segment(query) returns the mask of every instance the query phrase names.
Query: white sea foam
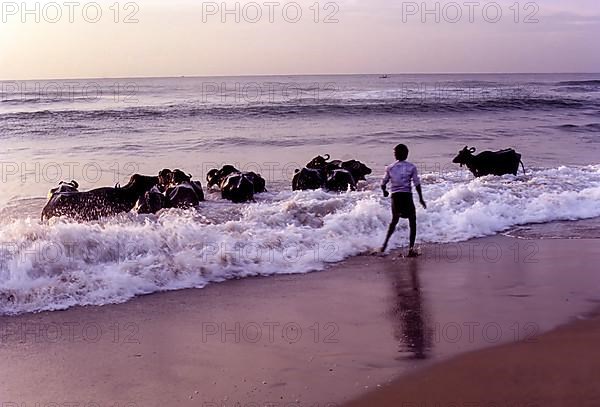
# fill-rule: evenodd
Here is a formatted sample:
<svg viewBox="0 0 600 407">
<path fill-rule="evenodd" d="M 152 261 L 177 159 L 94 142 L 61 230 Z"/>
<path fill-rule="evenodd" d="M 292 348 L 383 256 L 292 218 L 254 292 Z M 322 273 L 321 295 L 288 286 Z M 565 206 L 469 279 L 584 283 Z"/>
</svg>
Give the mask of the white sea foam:
<svg viewBox="0 0 600 407">
<path fill-rule="evenodd" d="M 258 275 L 301 273 L 323 269 L 326 265 L 380 246 L 390 218 L 389 200 L 383 198 L 374 179 L 364 190 L 346 194 L 332 194 L 322 191 L 268 193 L 259 198 L 259 203 L 236 205 L 212 201 L 205 202 L 198 211 L 169 211 L 157 216 L 124 215 L 108 221 L 89 223 L 74 223 L 63 219 L 44 224 L 32 219 L 17 219 L 0 225 L 0 313 L 8 314 L 61 309 L 76 305 L 119 303 L 140 294 L 191 287 L 204 287 L 207 283 Z M 494 234 L 520 224 L 600 217 L 600 165 L 584 167 L 566 167 L 532 170 L 525 176 L 486 177 L 474 180 L 462 173 L 424 174 L 422 178 L 428 210 L 418 207 L 419 241 L 434 242 L 452 242 Z M 407 244 L 406 224 L 402 221 L 391 244 L 396 247 Z"/>
</svg>

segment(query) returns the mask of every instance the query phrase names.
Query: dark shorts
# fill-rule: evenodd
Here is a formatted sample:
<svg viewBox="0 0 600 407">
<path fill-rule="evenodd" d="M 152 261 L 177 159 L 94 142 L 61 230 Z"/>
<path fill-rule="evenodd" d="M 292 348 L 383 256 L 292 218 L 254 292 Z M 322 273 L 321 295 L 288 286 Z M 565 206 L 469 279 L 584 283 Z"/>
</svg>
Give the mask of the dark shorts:
<svg viewBox="0 0 600 407">
<path fill-rule="evenodd" d="M 416 211 L 415 206 L 413 200 L 412 193 L 408 192 L 399 192 L 391 194 L 392 204 L 392 213 L 398 215 L 402 218 L 410 218 L 416 216 Z"/>
</svg>

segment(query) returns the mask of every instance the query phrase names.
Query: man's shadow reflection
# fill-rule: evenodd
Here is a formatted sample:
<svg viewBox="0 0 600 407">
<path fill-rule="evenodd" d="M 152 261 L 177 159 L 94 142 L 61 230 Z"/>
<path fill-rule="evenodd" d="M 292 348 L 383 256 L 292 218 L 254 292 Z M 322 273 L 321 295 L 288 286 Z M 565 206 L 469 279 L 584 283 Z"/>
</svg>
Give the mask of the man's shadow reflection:
<svg viewBox="0 0 600 407">
<path fill-rule="evenodd" d="M 428 326 L 427 315 L 421 290 L 419 274 L 419 259 L 403 259 L 389 265 L 389 275 L 392 280 L 394 299 L 392 311 L 392 317 L 394 321 L 394 335 L 400 342 L 400 352 L 409 353 L 409 358 L 420 359 L 426 359 L 430 350 L 432 333 Z"/>
</svg>

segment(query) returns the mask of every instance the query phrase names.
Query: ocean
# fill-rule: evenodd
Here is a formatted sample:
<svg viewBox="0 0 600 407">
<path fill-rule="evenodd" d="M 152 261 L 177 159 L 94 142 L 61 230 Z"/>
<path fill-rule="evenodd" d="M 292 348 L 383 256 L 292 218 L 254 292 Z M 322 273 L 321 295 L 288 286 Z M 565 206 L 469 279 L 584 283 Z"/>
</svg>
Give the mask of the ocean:
<svg viewBox="0 0 600 407">
<path fill-rule="evenodd" d="M 484 74 L 476 75 L 371 75 L 149 78 L 0 82 L 0 173 L 4 193 L 0 197 L 0 314 L 13 314 L 124 302 L 135 296 L 160 291 L 203 287 L 210 283 L 251 276 L 302 273 L 325 269 L 330 264 L 380 247 L 390 218 L 389 200 L 383 198 L 378 185 L 385 166 L 393 161 L 392 148 L 401 141 L 410 147 L 409 159 L 419 168 L 428 209 L 418 208 L 418 244 L 466 241 L 472 238 L 503 233 L 522 238 L 597 238 L 600 213 L 600 74 Z M 259 172 L 266 179 L 269 192 L 257 196 L 254 203 L 237 205 L 221 200 L 219 193 L 212 191 L 197 210 L 171 210 L 156 216 L 126 214 L 96 222 L 78 223 L 59 218 L 43 224 L 39 218 L 49 190 L 63 180 L 77 179 L 82 189 L 126 183 L 133 173 L 153 175 L 163 168 L 180 168 L 205 183 L 207 171 L 231 163 L 243 170 Z M 292 173 L 315 156 L 326 154 L 335 159 L 358 159 L 374 170 L 356 192 L 339 194 L 322 191 L 291 192 Z M 482 151 L 512 147 L 522 154 L 527 174 L 477 178 L 450 161 L 465 145 Z M 407 243 L 407 227 L 402 221 L 390 245 L 403 248 Z"/>
</svg>

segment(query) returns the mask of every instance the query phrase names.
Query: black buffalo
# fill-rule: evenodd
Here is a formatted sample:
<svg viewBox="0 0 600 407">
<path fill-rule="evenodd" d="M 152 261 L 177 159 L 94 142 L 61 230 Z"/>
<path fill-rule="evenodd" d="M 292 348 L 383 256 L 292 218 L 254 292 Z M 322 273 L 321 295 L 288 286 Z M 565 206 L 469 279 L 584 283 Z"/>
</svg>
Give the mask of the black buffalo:
<svg viewBox="0 0 600 407">
<path fill-rule="evenodd" d="M 140 198 L 153 187 L 158 184 L 158 177 L 143 176 L 139 174 L 134 174 L 126 186 L 120 187 L 105 187 L 82 192 L 56 192 L 52 195 L 42 211 L 42 220 L 44 220 L 59 216 L 67 216 L 79 220 L 96 220 L 102 217 L 112 216 L 122 212 L 128 212 L 132 210 Z"/>
<path fill-rule="evenodd" d="M 202 201 L 204 201 L 204 194 L 201 183 L 198 181 L 192 181 L 192 176 L 184 173 L 183 171 L 176 169 L 170 174 L 170 182 L 167 187 L 165 192 L 166 200 L 166 207 L 171 208 L 188 208 L 197 206 Z"/>
<path fill-rule="evenodd" d="M 140 200 L 137 205 L 137 212 L 143 214 L 155 213 L 164 208 L 182 208 L 184 209 L 198 206 L 201 201 L 204 201 L 204 193 L 200 181 L 192 181 L 192 176 L 178 169 L 172 171 L 169 169 L 164 169 L 159 172 L 158 179 L 158 184 L 146 193 Z"/>
<path fill-rule="evenodd" d="M 356 182 L 354 178 L 351 173 L 347 170 L 343 169 L 334 169 L 328 176 L 325 182 L 325 188 L 330 191 L 339 192 L 345 192 L 349 190 L 354 191 L 356 190 Z"/>
<path fill-rule="evenodd" d="M 139 199 L 136 205 L 136 211 L 140 214 L 155 214 L 160 210 L 166 207 L 166 198 L 164 194 L 161 190 L 157 184 L 144 194 L 144 196 Z"/>
<path fill-rule="evenodd" d="M 301 190 L 315 190 L 323 187 L 325 180 L 324 180 L 322 172 L 316 169 L 306 168 L 296 169 L 295 174 L 292 181 L 292 188 L 294 191 Z"/>
<path fill-rule="evenodd" d="M 213 169 L 208 172 L 207 177 L 207 188 L 212 188 L 213 186 L 217 186 L 220 188 L 222 182 L 230 175 L 234 173 L 241 173 L 238 169 L 231 165 L 226 165 L 219 169 Z"/>
<path fill-rule="evenodd" d="M 341 161 L 340 168 L 349 171 L 352 175 L 355 181 L 357 182 L 361 180 L 366 180 L 365 176 L 371 174 L 372 170 L 364 164 L 359 161 L 355 160 L 351 160 L 342 162 Z"/>
<path fill-rule="evenodd" d="M 260 193 L 267 192 L 265 179 L 261 177 L 261 175 L 254 172 L 243 172 L 231 165 L 226 165 L 219 169 L 213 169 L 208 172 L 207 176 L 208 188 L 216 186 L 220 189 L 223 199 L 227 199 L 237 203 L 252 201 L 255 193 Z"/>
<path fill-rule="evenodd" d="M 254 172 L 243 172 L 243 176 L 244 175 L 253 183 L 254 193 L 263 193 L 267 192 L 266 185 L 266 181 L 261 175 Z"/>
<path fill-rule="evenodd" d="M 523 168 L 524 173 L 526 171 L 521 160 L 521 155 L 512 149 L 507 149 L 493 152 L 491 151 L 485 151 L 476 155 L 472 155 L 477 149 L 466 146 L 453 160 L 453 163 L 459 163 L 461 166 L 466 165 L 468 169 L 472 172 L 475 177 L 480 177 L 488 175 L 494 175 L 499 176 L 507 174 L 517 175 L 520 163 Z"/>
<path fill-rule="evenodd" d="M 292 190 L 302 190 L 324 188 L 328 190 L 338 192 L 350 190 L 355 190 L 357 182 L 361 180 L 366 180 L 365 176 L 371 174 L 372 170 L 364 164 L 356 160 L 343 161 L 339 160 L 330 161 L 330 154 L 323 156 L 318 156 L 314 158 L 307 164 L 305 168 L 296 170 L 292 183 Z"/>
<path fill-rule="evenodd" d="M 243 173 L 239 172 L 237 173 L 232 173 L 223 180 L 220 186 L 222 198 L 230 200 L 235 203 L 241 203 L 251 201 L 254 199 L 254 184 L 251 178 Z"/>
<path fill-rule="evenodd" d="M 312 169 L 316 169 L 318 170 L 327 172 L 327 171 L 335 169 L 338 165 L 337 166 L 337 161 L 333 162 L 329 162 L 330 158 L 331 158 L 329 154 L 324 155 L 326 156 L 318 156 L 314 158 L 308 163 L 306 164 L 306 168 Z"/>
</svg>

